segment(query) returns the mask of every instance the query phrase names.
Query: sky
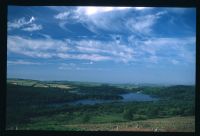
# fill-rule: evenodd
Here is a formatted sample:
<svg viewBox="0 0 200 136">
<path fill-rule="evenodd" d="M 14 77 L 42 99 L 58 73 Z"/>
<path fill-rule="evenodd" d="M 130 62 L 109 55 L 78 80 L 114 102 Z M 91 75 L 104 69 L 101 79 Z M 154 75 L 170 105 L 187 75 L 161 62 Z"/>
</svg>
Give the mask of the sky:
<svg viewBox="0 0 200 136">
<path fill-rule="evenodd" d="M 27 7 L 19 6 L 9 6 L 8 11 L 7 64 L 7 78 L 17 78 L 43 80 L 61 80 L 76 81 L 93 82 L 116 83 L 128 83 L 173 84 L 195 84 L 196 28 L 196 8 L 190 8 L 132 7 L 112 7 L 62 6 L 31 6 Z"/>
</svg>

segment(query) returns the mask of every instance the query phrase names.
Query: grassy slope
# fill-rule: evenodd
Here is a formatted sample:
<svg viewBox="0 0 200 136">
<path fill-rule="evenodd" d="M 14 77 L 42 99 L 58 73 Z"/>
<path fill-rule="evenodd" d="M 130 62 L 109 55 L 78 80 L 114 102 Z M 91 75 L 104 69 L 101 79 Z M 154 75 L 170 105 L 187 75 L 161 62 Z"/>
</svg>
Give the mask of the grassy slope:
<svg viewBox="0 0 200 136">
<path fill-rule="evenodd" d="M 34 124 L 30 124 L 25 127 L 19 128 L 17 129 L 26 130 L 28 129 L 33 130 L 63 130 L 63 131 L 67 130 L 71 130 L 80 131 L 78 130 L 85 131 L 156 131 L 156 129 L 160 132 L 194 132 L 195 130 L 195 117 L 193 116 L 190 116 L 186 117 L 173 117 L 169 118 L 151 119 L 139 121 L 135 121 L 116 123 L 101 123 L 95 124 L 97 123 L 81 124 L 72 124 L 64 125 L 56 124 L 52 122 L 48 124 L 45 124 L 46 127 L 43 127 L 44 124 L 41 121 L 41 125 L 40 123 Z"/>
<path fill-rule="evenodd" d="M 75 128 L 79 128 L 83 130 L 98 131 L 98 130 L 113 131 L 154 131 L 157 129 L 158 131 L 162 131 L 173 132 L 173 131 L 178 132 L 176 131 L 185 132 L 194 132 L 195 125 L 194 122 L 194 117 L 192 116 L 188 117 L 177 117 L 158 119 L 152 119 L 141 121 L 134 121 L 123 123 L 113 123 L 95 124 L 88 124 L 70 125 L 65 125 L 65 127 Z"/>
</svg>

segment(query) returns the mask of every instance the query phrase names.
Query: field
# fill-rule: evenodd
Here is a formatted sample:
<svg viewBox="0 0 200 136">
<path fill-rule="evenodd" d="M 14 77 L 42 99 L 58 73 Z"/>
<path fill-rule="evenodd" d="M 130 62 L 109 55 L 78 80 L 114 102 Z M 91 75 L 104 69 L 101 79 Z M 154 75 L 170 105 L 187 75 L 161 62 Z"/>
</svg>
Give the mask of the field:
<svg viewBox="0 0 200 136">
<path fill-rule="evenodd" d="M 134 131 L 161 132 L 194 132 L 195 125 L 194 123 L 195 121 L 194 116 L 189 116 L 187 117 L 175 117 L 167 118 L 151 119 L 139 121 L 120 122 L 118 123 L 90 123 L 70 124 L 66 124 L 68 125 L 62 124 L 58 124 L 43 122 L 45 123 L 40 122 L 40 123 L 27 124 L 26 126 L 18 128 L 20 130 L 62 130 L 60 131 L 68 130 L 72 130 L 91 131 Z M 45 125 L 47 127 L 42 127 Z"/>
<path fill-rule="evenodd" d="M 80 82 L 58 81 L 41 81 L 33 80 L 9 79 L 7 82 L 7 124 L 6 126 L 8 130 L 48 130 L 79 131 L 148 131 L 179 132 L 194 132 L 195 124 L 194 115 L 195 103 L 194 105 L 195 91 L 194 86 L 179 85 L 173 86 L 149 86 L 129 84 L 125 85 L 115 84 L 107 84 Z M 121 101 L 124 99 L 122 94 L 128 94 L 133 93 L 137 95 L 143 94 L 156 99 L 151 101 Z M 91 100 L 90 104 L 74 104 L 75 102 L 82 100 Z M 103 101 L 103 103 L 94 103 L 99 100 Z"/>
<path fill-rule="evenodd" d="M 140 121 L 132 121 L 124 123 L 111 123 L 93 124 L 88 124 L 70 125 L 66 125 L 62 127 L 65 127 L 73 129 L 81 128 L 82 130 L 91 131 L 101 130 L 108 131 L 141 131 L 156 132 L 154 131 L 163 132 L 173 132 L 178 130 L 180 132 L 194 132 L 195 125 L 194 122 L 194 117 L 190 116 L 192 117 L 174 117 L 170 118 L 152 119 Z"/>
</svg>

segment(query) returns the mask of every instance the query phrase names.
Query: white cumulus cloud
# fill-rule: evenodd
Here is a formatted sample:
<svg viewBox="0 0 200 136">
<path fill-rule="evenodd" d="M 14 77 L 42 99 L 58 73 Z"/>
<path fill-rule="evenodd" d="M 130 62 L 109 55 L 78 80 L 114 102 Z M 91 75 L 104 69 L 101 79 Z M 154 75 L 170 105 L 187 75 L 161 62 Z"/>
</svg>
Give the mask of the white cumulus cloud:
<svg viewBox="0 0 200 136">
<path fill-rule="evenodd" d="M 38 31 L 42 29 L 43 28 L 42 25 L 34 23 L 36 19 L 34 19 L 36 18 L 32 16 L 29 20 L 27 19 L 25 19 L 25 17 L 20 18 L 13 21 L 9 21 L 8 24 L 8 30 L 19 29 L 23 30 L 24 31 L 30 31 L 28 32 L 33 31 Z"/>
<path fill-rule="evenodd" d="M 63 20 L 68 18 L 66 17 L 68 17 L 70 13 L 68 12 L 63 12 L 61 13 L 60 13 L 54 16 L 57 20 L 58 19 Z"/>
</svg>

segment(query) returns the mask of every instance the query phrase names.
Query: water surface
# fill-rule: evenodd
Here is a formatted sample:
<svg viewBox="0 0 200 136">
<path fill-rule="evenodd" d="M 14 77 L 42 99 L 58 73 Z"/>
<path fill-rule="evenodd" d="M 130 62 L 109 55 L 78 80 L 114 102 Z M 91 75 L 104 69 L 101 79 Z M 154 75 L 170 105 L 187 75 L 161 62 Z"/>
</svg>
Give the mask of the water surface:
<svg viewBox="0 0 200 136">
<path fill-rule="evenodd" d="M 123 97 L 122 101 L 124 102 L 135 101 L 153 101 L 157 99 L 155 98 L 154 98 L 149 95 L 141 93 L 127 93 L 125 94 L 119 95 Z"/>
<path fill-rule="evenodd" d="M 119 100 L 104 100 L 88 99 L 84 99 L 71 102 L 70 103 L 70 104 L 75 105 L 81 104 L 86 105 L 92 105 L 105 103 L 116 102 L 124 102 L 139 101 L 154 101 L 158 99 L 152 97 L 149 95 L 141 93 L 127 93 L 125 94 L 121 94 L 120 97 L 121 95 L 123 99 Z"/>
<path fill-rule="evenodd" d="M 70 104 L 71 105 L 90 105 L 101 104 L 105 103 L 118 102 L 125 102 L 140 101 L 154 101 L 158 99 L 156 98 L 154 98 L 149 95 L 141 93 L 127 93 L 119 95 L 122 96 L 122 99 L 118 100 L 111 100 L 95 99 L 85 99 L 77 100 L 70 102 L 59 103 L 51 104 L 48 106 L 58 107 L 62 107 L 62 106 Z"/>
</svg>

